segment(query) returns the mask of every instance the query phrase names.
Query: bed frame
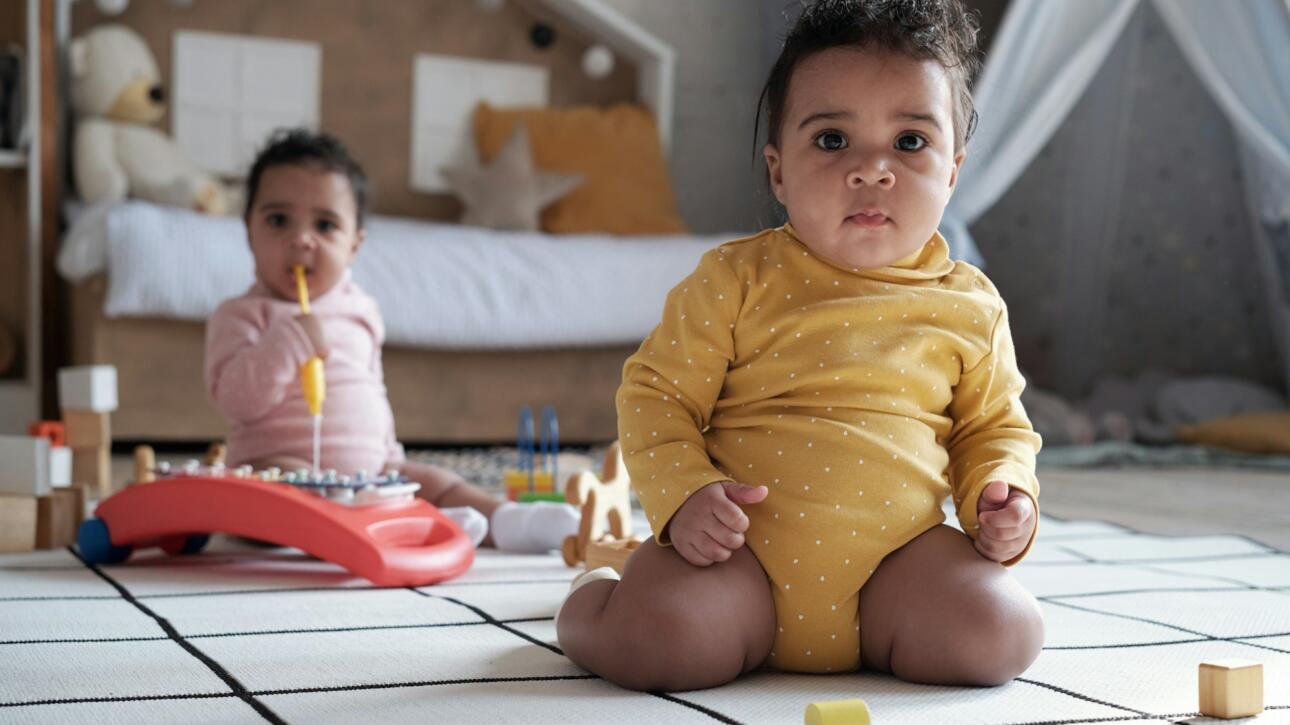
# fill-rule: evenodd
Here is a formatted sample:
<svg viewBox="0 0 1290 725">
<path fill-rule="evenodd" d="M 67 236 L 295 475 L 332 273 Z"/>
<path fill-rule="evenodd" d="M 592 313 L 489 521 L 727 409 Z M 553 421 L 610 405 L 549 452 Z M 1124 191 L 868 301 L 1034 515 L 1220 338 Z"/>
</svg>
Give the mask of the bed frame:
<svg viewBox="0 0 1290 725">
<path fill-rule="evenodd" d="M 556 406 L 562 442 L 601 443 L 617 437 L 614 395 L 620 381 L 623 362 L 637 347 L 627 346 L 505 351 L 452 351 L 386 346 L 383 351 L 386 382 L 400 441 L 416 444 L 484 444 L 514 442 L 518 411 L 523 404 Z M 106 277 L 100 274 L 72 287 L 71 351 L 74 364 L 108 363 L 117 367 L 120 408 L 112 415 L 113 436 L 117 441 L 198 442 L 222 439 L 228 426 L 208 400 L 203 383 L 204 325 L 194 322 L 149 318 L 108 318 L 103 315 Z"/>
</svg>

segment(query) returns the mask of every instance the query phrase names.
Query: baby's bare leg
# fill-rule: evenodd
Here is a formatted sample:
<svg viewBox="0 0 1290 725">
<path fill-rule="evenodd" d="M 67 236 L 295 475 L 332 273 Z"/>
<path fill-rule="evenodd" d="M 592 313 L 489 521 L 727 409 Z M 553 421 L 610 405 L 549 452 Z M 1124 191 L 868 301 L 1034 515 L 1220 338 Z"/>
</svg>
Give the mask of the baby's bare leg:
<svg viewBox="0 0 1290 725">
<path fill-rule="evenodd" d="M 412 480 L 421 484 L 422 488 L 417 494 L 440 508 L 466 506 L 474 508 L 485 516 L 490 518 L 502 501 L 493 495 L 471 484 L 458 474 L 450 470 L 429 463 L 404 461 L 396 464 L 389 464 L 387 468 L 399 470 Z"/>
<path fill-rule="evenodd" d="M 458 474 L 448 469 L 424 462 L 405 461 L 395 464 L 389 464 L 386 468 L 396 468 L 423 487 L 416 494 L 441 509 L 457 507 L 471 507 L 478 511 L 491 522 L 493 514 L 502 502 L 491 494 L 471 484 Z M 490 525 L 489 533 L 480 542 L 480 546 L 487 547 L 495 546 Z"/>
<path fill-rule="evenodd" d="M 774 640 L 775 615 L 770 584 L 757 559 L 746 546 L 736 550 L 728 561 L 701 568 L 689 564 L 671 547 L 659 547 L 652 538 L 643 543 L 627 562 L 622 581 L 599 581 L 586 584 L 573 593 L 560 612 L 557 635 L 561 646 L 574 663 L 618 685 L 635 690 L 685 691 L 721 685 L 762 664 Z"/>
<path fill-rule="evenodd" d="M 887 556 L 860 592 L 860 625 L 863 666 L 887 672 L 910 682 L 953 685 L 1000 685 L 1022 673 L 1039 654 L 1045 633 L 1038 603 L 1003 566 L 980 556 L 967 536 L 943 524 L 931 529 Z"/>
</svg>

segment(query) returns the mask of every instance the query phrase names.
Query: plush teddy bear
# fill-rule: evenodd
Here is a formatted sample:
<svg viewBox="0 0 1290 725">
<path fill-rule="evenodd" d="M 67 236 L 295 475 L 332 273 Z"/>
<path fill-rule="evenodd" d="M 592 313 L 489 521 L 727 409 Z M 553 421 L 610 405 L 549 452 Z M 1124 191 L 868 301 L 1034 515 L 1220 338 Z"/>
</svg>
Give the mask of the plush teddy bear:
<svg viewBox="0 0 1290 725">
<path fill-rule="evenodd" d="M 219 214 L 229 211 L 226 190 L 214 179 L 197 168 L 170 137 L 152 126 L 165 112 L 165 96 L 156 62 L 140 35 L 122 25 L 102 25 L 91 30 L 70 43 L 71 108 L 77 117 L 73 151 L 73 171 L 76 188 L 82 199 L 90 202 L 111 201 L 132 197 Z"/>
</svg>

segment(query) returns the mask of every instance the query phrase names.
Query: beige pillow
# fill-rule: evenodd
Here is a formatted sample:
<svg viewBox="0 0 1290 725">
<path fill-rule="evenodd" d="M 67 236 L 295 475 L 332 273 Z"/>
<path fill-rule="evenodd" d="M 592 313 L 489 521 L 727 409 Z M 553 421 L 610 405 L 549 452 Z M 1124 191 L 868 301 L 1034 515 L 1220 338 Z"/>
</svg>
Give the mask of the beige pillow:
<svg viewBox="0 0 1290 725">
<path fill-rule="evenodd" d="M 528 108 L 500 109 L 484 103 L 477 106 L 473 120 L 475 140 L 482 160 L 488 163 L 510 137 L 519 122 L 527 127 L 534 160 L 541 170 L 583 174 L 584 183 L 542 211 L 542 228 L 550 233 L 681 234 L 688 231 L 678 214 L 653 116 L 643 107 L 625 104 L 610 107 Z"/>
<path fill-rule="evenodd" d="M 1176 431 L 1177 437 L 1185 442 L 1218 447 L 1253 453 L 1290 453 L 1290 411 L 1268 411 L 1242 414 L 1212 420 L 1197 424 L 1179 426 Z"/>
</svg>

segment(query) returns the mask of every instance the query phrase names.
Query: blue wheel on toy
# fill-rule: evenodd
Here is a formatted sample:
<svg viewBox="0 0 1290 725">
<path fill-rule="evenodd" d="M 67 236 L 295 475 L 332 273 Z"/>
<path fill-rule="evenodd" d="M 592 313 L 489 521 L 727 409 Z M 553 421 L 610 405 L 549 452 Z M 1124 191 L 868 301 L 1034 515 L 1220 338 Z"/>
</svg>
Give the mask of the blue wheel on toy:
<svg viewBox="0 0 1290 725">
<path fill-rule="evenodd" d="M 78 529 L 77 540 L 78 549 L 87 562 L 94 564 L 109 564 L 122 562 L 129 557 L 132 552 L 132 546 L 116 546 L 111 542 L 107 524 L 103 520 L 96 518 L 91 518 L 84 521 Z"/>
</svg>

